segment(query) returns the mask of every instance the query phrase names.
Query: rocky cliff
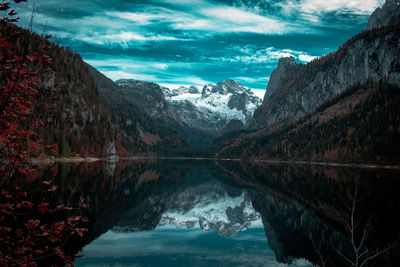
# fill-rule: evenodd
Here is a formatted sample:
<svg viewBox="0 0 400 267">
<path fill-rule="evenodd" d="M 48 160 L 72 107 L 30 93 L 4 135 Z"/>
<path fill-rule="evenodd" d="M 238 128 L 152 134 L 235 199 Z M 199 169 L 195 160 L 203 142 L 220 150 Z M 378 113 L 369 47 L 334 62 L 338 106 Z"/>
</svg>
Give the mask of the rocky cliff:
<svg viewBox="0 0 400 267">
<path fill-rule="evenodd" d="M 296 63 L 294 57 L 285 57 L 287 58 L 282 58 L 279 60 L 277 68 L 271 73 L 267 87 L 264 97 L 263 102 L 266 102 L 273 93 L 277 87 L 278 87 L 282 80 L 290 69 L 296 65 Z"/>
<path fill-rule="evenodd" d="M 400 1 L 398 0 L 387 0 L 385 4 L 381 8 L 377 8 L 372 14 L 368 22 L 367 28 L 368 30 L 372 30 L 372 29 L 397 23 L 399 22 L 400 14 Z"/>
<path fill-rule="evenodd" d="M 293 60 L 283 59 L 271 77 L 263 104 L 255 111 L 253 120 L 250 128 L 258 128 L 269 125 L 284 119 L 293 119 L 297 120 L 312 112 L 325 101 L 345 91 L 350 87 L 360 84 L 364 84 L 368 81 L 377 82 L 383 80 L 392 85 L 400 85 L 400 37 L 398 25 L 384 26 L 392 22 L 399 21 L 400 6 L 397 1 L 387 1 L 383 8 L 375 11 L 371 18 L 368 26 L 371 30 L 365 31 L 355 36 L 340 47 L 337 51 L 324 56 L 305 65 L 295 64 Z M 280 64 L 288 61 L 288 64 Z M 381 21 L 380 17 L 386 19 Z"/>
</svg>

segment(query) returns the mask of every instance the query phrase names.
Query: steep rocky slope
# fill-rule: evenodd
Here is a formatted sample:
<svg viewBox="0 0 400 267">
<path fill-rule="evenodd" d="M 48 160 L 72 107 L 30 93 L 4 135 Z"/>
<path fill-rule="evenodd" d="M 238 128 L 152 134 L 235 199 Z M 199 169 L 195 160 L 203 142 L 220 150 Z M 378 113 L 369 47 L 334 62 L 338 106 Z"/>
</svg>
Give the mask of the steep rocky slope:
<svg viewBox="0 0 400 267">
<path fill-rule="evenodd" d="M 383 26 L 386 26 L 392 24 L 398 23 L 400 16 L 400 1 L 398 0 L 387 0 L 383 6 L 381 7 L 383 8 L 377 8 L 372 14 L 368 22 L 367 29 L 369 30 Z"/>
<path fill-rule="evenodd" d="M 164 88 L 164 92 L 168 101 L 174 106 L 177 112 L 185 123 L 191 127 L 195 131 L 202 130 L 215 137 L 221 135 L 228 123 L 233 120 L 238 120 L 245 124 L 249 122 L 255 109 L 261 104 L 261 100 L 253 94 L 249 88 L 242 86 L 239 82 L 232 80 L 227 80 L 216 84 L 206 84 L 201 91 L 197 87 L 193 86 L 187 88 L 183 86 L 177 89 L 171 90 Z"/>
<path fill-rule="evenodd" d="M 355 36 L 341 46 L 337 51 L 324 56 L 305 65 L 295 63 L 293 58 L 281 59 L 269 82 L 263 103 L 255 112 L 251 125 L 252 129 L 263 127 L 284 119 L 293 119 L 297 120 L 312 112 L 325 101 L 345 91 L 350 87 L 364 84 L 368 81 L 378 82 L 384 79 L 390 85 L 400 85 L 400 41 L 397 25 L 388 26 L 386 25 L 400 20 L 400 10 L 399 1 L 388 0 L 383 7 L 376 10 L 371 17 L 367 30 Z"/>
<path fill-rule="evenodd" d="M 296 65 L 296 61 L 295 61 L 294 57 L 285 57 L 287 58 L 282 58 L 279 60 L 277 68 L 271 73 L 267 87 L 264 97 L 263 102 L 266 102 L 270 97 L 278 86 L 279 86 L 282 81 L 282 78 L 284 78 L 288 71 Z"/>
</svg>

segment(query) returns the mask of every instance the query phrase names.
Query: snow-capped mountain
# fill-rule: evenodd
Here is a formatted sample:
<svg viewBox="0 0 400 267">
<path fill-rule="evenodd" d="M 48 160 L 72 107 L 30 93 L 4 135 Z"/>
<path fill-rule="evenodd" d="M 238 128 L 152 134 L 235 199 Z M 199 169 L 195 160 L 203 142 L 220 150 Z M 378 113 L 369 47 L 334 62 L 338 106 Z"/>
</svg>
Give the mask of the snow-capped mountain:
<svg viewBox="0 0 400 267">
<path fill-rule="evenodd" d="M 205 85 L 202 90 L 195 86 L 186 87 L 182 86 L 177 89 L 171 90 L 167 88 L 162 88 L 166 97 L 166 100 L 174 106 L 176 111 L 180 116 L 183 122 L 195 129 L 200 129 L 214 136 L 220 135 L 231 120 L 240 121 L 246 125 L 250 120 L 254 111 L 262 102 L 249 88 L 242 86 L 239 82 L 232 80 L 226 80 L 215 85 L 210 83 Z"/>
</svg>

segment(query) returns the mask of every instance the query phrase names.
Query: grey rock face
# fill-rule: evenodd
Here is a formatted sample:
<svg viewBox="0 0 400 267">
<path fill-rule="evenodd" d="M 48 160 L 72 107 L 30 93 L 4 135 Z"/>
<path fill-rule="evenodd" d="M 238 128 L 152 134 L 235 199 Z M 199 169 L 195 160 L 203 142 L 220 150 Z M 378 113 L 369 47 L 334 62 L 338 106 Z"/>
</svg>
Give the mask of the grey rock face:
<svg viewBox="0 0 400 267">
<path fill-rule="evenodd" d="M 390 24 L 397 23 L 400 21 L 400 0 L 387 0 L 383 6 L 381 7 L 383 8 L 377 8 L 372 14 L 368 22 L 367 29 L 370 30 L 374 28 L 378 28 L 382 26 L 385 26 Z"/>
<path fill-rule="evenodd" d="M 188 92 L 192 94 L 196 94 L 200 92 L 198 87 L 194 86 L 191 86 L 188 88 Z"/>
<path fill-rule="evenodd" d="M 307 114 L 312 112 L 321 104 L 325 101 L 343 92 L 350 87 L 359 84 L 364 84 L 368 81 L 374 82 L 378 82 L 383 79 L 388 83 L 393 85 L 400 86 L 400 40 L 398 32 L 387 32 L 383 33 L 377 33 L 375 38 L 371 40 L 369 36 L 361 37 L 348 43 L 346 47 L 333 54 L 335 60 L 329 63 L 324 63 L 326 59 L 322 58 L 314 62 L 314 66 L 304 65 L 297 65 L 295 71 L 289 71 L 276 88 L 274 93 L 254 112 L 254 119 L 251 124 L 252 128 L 264 127 L 284 118 L 290 118 L 299 119 Z M 305 73 L 312 78 L 309 82 L 303 82 L 301 86 L 297 85 L 299 81 L 304 80 Z M 280 94 L 276 94 L 279 90 Z"/>
<path fill-rule="evenodd" d="M 263 102 L 266 102 L 273 93 L 275 90 L 279 85 L 281 81 L 281 80 L 292 67 L 296 65 L 295 58 L 293 57 L 284 57 L 286 58 L 282 58 L 279 60 L 277 68 L 273 71 L 270 77 L 264 97 Z"/>
</svg>

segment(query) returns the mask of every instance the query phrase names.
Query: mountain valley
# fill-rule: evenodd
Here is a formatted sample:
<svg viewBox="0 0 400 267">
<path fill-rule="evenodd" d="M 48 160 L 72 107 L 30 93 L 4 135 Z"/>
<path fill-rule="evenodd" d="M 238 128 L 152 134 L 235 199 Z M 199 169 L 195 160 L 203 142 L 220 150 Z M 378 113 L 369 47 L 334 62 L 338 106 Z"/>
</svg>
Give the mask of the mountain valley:
<svg viewBox="0 0 400 267">
<path fill-rule="evenodd" d="M 46 52 L 53 60 L 49 69 L 41 74 L 39 91 L 53 90 L 54 102 L 48 112 L 39 118 L 47 124 L 38 132 L 44 143 L 29 142 L 28 146 L 32 157 L 89 156 L 100 157 L 151 156 L 194 156 L 263 159 L 291 159 L 321 161 L 358 162 L 397 162 L 399 155 L 400 115 L 396 107 L 400 82 L 400 36 L 397 11 L 399 7 L 397 2 L 388 0 L 384 6 L 372 14 L 367 29 L 348 40 L 335 52 L 329 53 L 306 64 L 297 63 L 294 57 L 281 58 L 276 69 L 272 72 L 262 101 L 248 88 L 233 80 L 225 80 L 215 84 L 207 84 L 202 88 L 193 86 L 170 89 L 151 82 L 128 79 L 120 79 L 114 82 L 83 61 L 79 55 L 66 48 L 48 42 L 50 49 Z M 9 27 L 20 33 L 16 43 L 39 42 L 40 36 L 10 25 L 2 27 L 2 35 L 11 39 Z M 36 114 L 40 113 L 39 108 L 47 105 L 49 93 L 41 93 Z M 30 50 L 17 47 L 23 55 L 29 54 Z M 379 20 L 384 13 L 387 19 Z M 33 121 L 40 117 L 34 116 Z"/>
</svg>

